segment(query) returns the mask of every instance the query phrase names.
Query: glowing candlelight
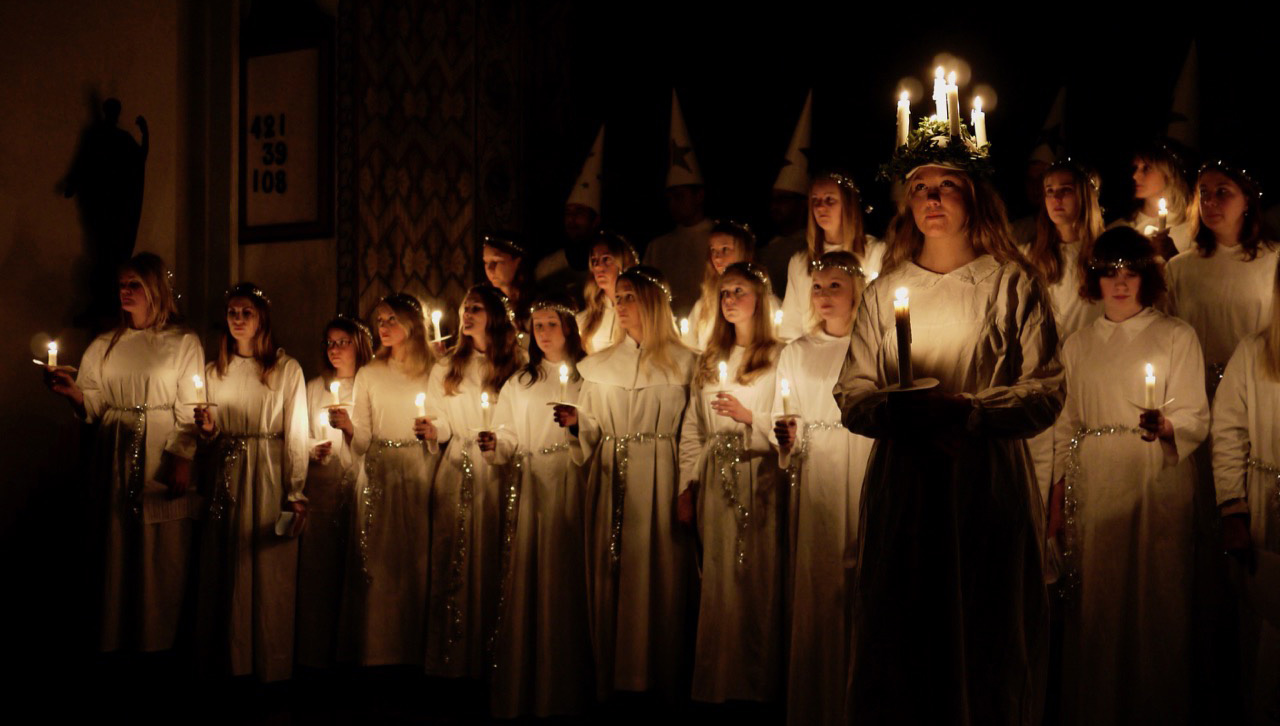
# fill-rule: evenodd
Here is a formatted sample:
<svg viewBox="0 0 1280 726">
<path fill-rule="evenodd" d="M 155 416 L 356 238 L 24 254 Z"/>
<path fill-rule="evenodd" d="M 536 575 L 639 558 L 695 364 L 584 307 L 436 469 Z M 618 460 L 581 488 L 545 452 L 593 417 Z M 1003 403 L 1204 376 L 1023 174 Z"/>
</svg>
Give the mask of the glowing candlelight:
<svg viewBox="0 0 1280 726">
<path fill-rule="evenodd" d="M 192 380 L 196 395 L 197 402 L 208 403 L 207 392 L 205 389 L 203 380 L 201 376 L 197 374 L 192 376 Z"/>
<path fill-rule="evenodd" d="M 897 146 L 900 147 L 907 144 L 910 127 L 910 101 L 909 92 L 905 91 L 901 92 L 897 107 Z"/>
<path fill-rule="evenodd" d="M 913 383 L 913 376 L 911 358 L 911 335 L 909 301 L 909 292 L 907 288 L 901 287 L 895 291 L 894 307 L 898 349 L 899 387 L 908 389 Z"/>
<path fill-rule="evenodd" d="M 430 316 L 433 327 L 434 337 L 436 341 L 442 340 L 442 335 L 440 325 L 443 313 L 442 311 L 437 309 L 432 311 Z"/>
<path fill-rule="evenodd" d="M 480 396 L 480 405 L 482 413 L 483 424 L 482 429 L 488 432 L 491 428 L 491 420 L 492 412 L 490 404 L 489 396 L 487 392 L 482 392 Z"/>
<path fill-rule="evenodd" d="M 956 84 L 956 74 L 953 70 L 948 77 L 948 82 L 946 86 L 946 98 L 947 120 L 950 126 L 950 135 L 955 137 L 960 135 L 960 125 L 961 121 L 960 114 L 958 96 L 958 87 Z"/>
<path fill-rule="evenodd" d="M 1156 378 L 1154 372 L 1154 366 L 1148 362 L 1145 366 L 1145 379 L 1144 408 L 1151 410 L 1157 409 L 1155 401 L 1156 395 L 1155 387 L 1156 383 Z"/>
<path fill-rule="evenodd" d="M 567 364 L 561 364 L 559 368 L 559 372 L 560 392 L 559 397 L 561 402 L 567 402 L 567 390 L 569 379 L 569 370 Z"/>
<path fill-rule="evenodd" d="M 1161 197 L 1158 201 L 1158 214 L 1159 222 L 1158 231 L 1163 232 L 1167 230 L 1168 210 L 1167 200 Z"/>
<path fill-rule="evenodd" d="M 728 367 L 726 361 L 721 361 L 717 364 L 718 370 L 719 383 L 722 389 L 727 385 Z"/>
<path fill-rule="evenodd" d="M 330 383 L 329 388 L 330 392 L 332 395 L 332 405 L 337 406 L 340 404 L 340 386 L 339 382 L 335 380 Z"/>
<path fill-rule="evenodd" d="M 425 406 L 426 394 L 423 392 L 419 392 L 415 398 L 415 404 L 417 408 L 417 416 L 421 418 L 426 416 Z"/>
<path fill-rule="evenodd" d="M 54 367 L 58 365 L 58 346 L 56 342 L 49 342 L 47 348 L 48 353 L 47 366 Z"/>
<path fill-rule="evenodd" d="M 793 415 L 790 385 L 788 379 L 782 378 L 780 381 L 780 392 L 784 415 L 789 416 Z"/>
<path fill-rule="evenodd" d="M 946 82 L 944 78 L 944 70 L 942 66 L 938 66 L 935 70 L 933 96 L 936 111 L 934 115 L 937 120 L 947 121 L 946 94 Z"/>
<path fill-rule="evenodd" d="M 687 336 L 689 331 L 689 323 L 688 318 L 681 318 L 679 321 L 679 327 L 681 336 Z"/>
<path fill-rule="evenodd" d="M 972 121 L 975 132 L 975 141 L 980 146 L 987 144 L 987 134 L 985 120 L 985 114 L 982 110 L 982 100 L 980 96 L 975 96 L 973 102 L 973 108 L 971 114 Z"/>
<path fill-rule="evenodd" d="M 775 311 L 773 317 L 774 332 L 776 337 L 781 336 L 781 328 L 783 320 L 784 311 L 780 310 Z"/>
</svg>

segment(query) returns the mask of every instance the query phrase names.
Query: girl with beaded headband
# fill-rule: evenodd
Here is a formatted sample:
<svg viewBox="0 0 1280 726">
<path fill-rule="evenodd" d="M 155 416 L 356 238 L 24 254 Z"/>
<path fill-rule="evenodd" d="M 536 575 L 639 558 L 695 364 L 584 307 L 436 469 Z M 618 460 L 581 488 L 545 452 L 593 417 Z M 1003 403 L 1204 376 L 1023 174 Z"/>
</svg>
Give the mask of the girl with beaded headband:
<svg viewBox="0 0 1280 726">
<path fill-rule="evenodd" d="M 294 652 L 298 542 L 307 514 L 306 482 L 310 431 L 303 374 L 299 363 L 276 347 L 271 328 L 271 305 L 264 292 L 246 281 L 228 290 L 219 357 L 206 368 L 207 400 L 212 407 L 196 406 L 194 419 L 208 476 L 204 483 L 209 509 L 200 542 L 200 573 L 196 614 L 197 648 L 208 667 L 236 676 L 251 675 L 268 682 L 291 677 Z"/>
<path fill-rule="evenodd" d="M 683 525 L 694 526 L 703 550 L 698 627 L 695 640 L 693 700 L 720 703 L 730 700 L 776 702 L 781 698 L 783 585 L 785 524 L 781 520 L 786 490 L 772 453 L 770 438 L 775 383 L 774 366 L 781 345 L 775 340 L 769 304 L 771 286 L 765 269 L 748 261 L 729 265 L 720 277 L 720 304 L 706 349 L 698 361 L 680 436 L 680 473 L 677 515 Z"/>
<path fill-rule="evenodd" d="M 689 534 L 674 521 L 678 480 L 677 438 L 696 356 L 679 341 L 672 319 L 669 291 L 658 269 L 637 265 L 619 275 L 616 292 L 618 322 L 626 335 L 614 345 L 583 360 L 577 368 L 584 379 L 577 406 L 557 409 L 558 422 L 569 430 L 573 461 L 586 467 L 587 575 L 598 694 L 602 699 L 617 691 L 658 691 L 671 698 L 685 692 L 679 681 L 686 644 L 688 564 L 691 553 Z"/>
<path fill-rule="evenodd" d="M 585 311 L 578 313 L 578 326 L 585 350 L 589 353 L 601 351 L 618 341 L 623 334 L 617 322 L 614 306 L 616 281 L 620 272 L 637 264 L 638 258 L 634 250 L 627 240 L 616 233 L 601 231 L 596 236 L 589 253 L 589 268 L 591 276 L 584 289 Z"/>
<path fill-rule="evenodd" d="M 421 664 L 425 642 L 431 536 L 428 516 L 430 497 L 440 455 L 415 435 L 417 426 L 424 421 L 428 375 L 433 361 L 422 304 L 412 294 L 396 293 L 381 299 L 370 315 L 379 339 L 374 359 L 359 369 L 355 376 L 351 440 L 352 455 L 364 458 L 357 471 L 339 637 L 339 659 L 365 665 Z M 336 412 L 332 419 L 339 425 L 345 423 Z"/>
<path fill-rule="evenodd" d="M 432 542 L 425 671 L 432 676 L 481 678 L 484 674 L 486 651 L 496 621 L 501 562 L 502 484 L 511 475 L 506 466 L 497 466 L 481 455 L 478 436 L 494 433 L 491 414 L 503 386 L 525 361 L 517 341 L 513 314 L 502 291 L 486 284 L 471 287 L 461 305 L 459 336 L 449 356 L 435 365 L 428 388 L 428 413 L 432 420 L 419 423 L 415 430 L 433 449 L 448 443 L 431 495 L 431 520 Z"/>
<path fill-rule="evenodd" d="M 306 392 L 310 423 L 310 457 L 306 486 L 310 519 L 299 541 L 297 632 L 296 657 L 300 665 L 316 668 L 330 667 L 335 662 L 343 578 L 355 482 L 362 462 L 354 453 L 351 446 L 354 428 L 349 410 L 353 404 L 355 375 L 373 359 L 372 336 L 365 323 L 340 314 L 325 326 L 323 342 L 325 372 L 307 381 Z"/>
<path fill-rule="evenodd" d="M 817 175 L 810 184 L 810 211 L 807 230 L 808 249 L 793 256 L 788 266 L 787 295 L 783 302 L 782 339 L 788 341 L 801 337 L 817 323 L 808 310 L 811 282 L 811 268 L 825 252 L 843 250 L 853 253 L 858 264 L 872 279 L 879 273 L 886 250 L 885 244 L 865 233 L 860 192 L 850 177 L 835 171 Z"/>
<path fill-rule="evenodd" d="M 720 284 L 721 275 L 728 266 L 737 262 L 750 262 L 754 259 L 756 247 L 756 237 L 747 224 L 727 220 L 717 220 L 708 236 L 708 257 L 699 299 L 695 302 L 688 318 L 689 328 L 687 333 L 682 331 L 681 337 L 684 343 L 697 353 L 705 349 L 715 323 L 719 316 Z M 769 315 L 780 308 L 780 303 L 770 292 L 769 305 L 765 313 Z"/>
<path fill-rule="evenodd" d="M 523 244 L 513 232 L 495 232 L 482 236 L 482 259 L 487 280 L 489 284 L 499 289 L 507 298 L 510 306 L 515 313 L 515 323 L 519 331 L 526 331 L 530 299 L 533 291 L 531 264 Z"/>
<path fill-rule="evenodd" d="M 844 429 L 832 392 L 850 348 L 850 336 L 865 282 L 856 258 L 846 250 L 825 253 L 814 267 L 810 289 L 812 313 L 819 322 L 809 333 L 787 345 L 778 359 L 777 377 L 788 381 L 789 397 L 783 399 L 780 384 L 771 404 L 771 425 L 779 456 L 779 465 L 788 472 L 789 488 L 791 582 L 784 606 L 790 614 L 787 697 L 789 723 L 832 723 L 841 719 L 851 637 L 846 614 L 851 594 L 848 589 L 856 561 L 858 513 L 866 463 L 871 450 L 871 440 Z"/>
<path fill-rule="evenodd" d="M 1113 221 L 1108 227 L 1128 226 L 1151 238 L 1161 256 L 1166 260 L 1191 247 L 1197 209 L 1191 202 L 1192 193 L 1185 176 L 1190 171 L 1184 169 L 1184 162 L 1178 153 L 1166 143 L 1157 140 L 1138 150 L 1133 156 L 1132 177 L 1134 184 L 1134 196 L 1131 210 L 1128 216 Z M 1163 221 L 1158 209 L 1161 198 L 1166 201 L 1167 216 Z"/>
<path fill-rule="evenodd" d="M 875 440 L 862 492 L 858 563 L 853 590 L 853 640 L 849 701 L 851 722 L 1023 723 L 1041 711 L 1039 677 L 1047 657 L 1048 605 L 1042 574 L 1043 508 L 1025 440 L 1051 426 L 1062 405 L 1054 318 L 1042 283 L 1023 261 L 1012 240 L 1002 204 L 988 181 L 988 146 L 973 143 L 959 118 L 960 136 L 949 135 L 944 124 L 925 119 L 885 168 L 905 184 L 905 195 L 890 229 L 889 251 L 882 274 L 869 286 L 859 306 L 849 355 L 834 391 L 846 428 Z M 910 351 L 915 377 L 940 380 L 931 390 L 889 395 L 882 390 L 898 382 L 897 294 L 909 297 Z M 932 684 L 943 693 L 920 693 L 920 683 Z"/>
<path fill-rule="evenodd" d="M 1067 400 L 1056 425 L 1055 483 L 1050 500 L 1049 535 L 1060 544 L 1067 569 L 1060 586 L 1067 599 L 1062 691 L 1063 723 L 1190 722 L 1191 617 L 1193 544 L 1192 500 L 1196 473 L 1190 456 L 1208 434 L 1209 417 L 1199 345 L 1190 326 L 1151 307 L 1163 290 L 1163 279 L 1150 242 L 1134 229 L 1110 229 L 1097 239 L 1084 279 L 1088 296 L 1101 302 L 1105 314 L 1067 340 L 1062 350 Z"/>
<path fill-rule="evenodd" d="M 1280 409 L 1280 305 L 1272 305 L 1266 330 L 1245 337 L 1229 360 L 1212 405 L 1213 471 L 1221 521 L 1222 548 L 1240 564 L 1232 567 L 1240 607 L 1238 640 L 1242 665 L 1237 698 L 1244 704 L 1245 722 L 1264 723 L 1276 712 L 1280 683 L 1280 673 L 1268 665 L 1280 660 L 1280 635 L 1274 595 L 1276 587 L 1276 566 L 1280 550 L 1280 420 L 1274 413 Z M 1273 295 L 1280 294 L 1280 269 L 1273 279 Z"/>
<path fill-rule="evenodd" d="M 192 377 L 202 373 L 203 351 L 198 337 L 180 324 L 162 259 L 151 253 L 140 253 L 119 267 L 120 326 L 93 339 L 82 357 L 78 374 L 68 367 L 45 368 L 44 379 L 49 389 L 67 399 L 78 417 L 95 426 L 87 471 L 96 515 L 101 517 L 106 540 L 100 543 L 102 586 L 97 646 L 103 651 L 159 651 L 173 648 L 190 583 L 192 553 L 200 502 L 191 481 L 196 445 L 189 402 L 197 400 Z"/>
<path fill-rule="evenodd" d="M 1248 173 L 1235 165 L 1220 161 L 1205 164 L 1198 175 L 1193 206 L 1199 210 L 1194 226 L 1194 246 L 1170 260 L 1165 268 L 1172 312 L 1193 326 L 1204 350 L 1209 394 L 1211 399 L 1227 363 L 1240 341 L 1266 327 L 1271 320 L 1272 286 L 1280 256 L 1262 221 L 1261 189 Z"/>
<path fill-rule="evenodd" d="M 582 384 L 576 368 L 585 355 L 577 331 L 574 308 L 567 298 L 543 296 L 532 304 L 530 362 L 504 385 L 494 413 L 495 432 L 481 434 L 480 447 L 491 464 L 512 467 L 511 477 L 503 483 L 502 578 L 493 647 L 494 669 L 490 692 L 492 714 L 498 718 L 582 714 L 593 698 L 590 630 L 588 624 L 582 469 L 571 460 L 568 439 L 549 404 L 575 404 Z"/>
</svg>

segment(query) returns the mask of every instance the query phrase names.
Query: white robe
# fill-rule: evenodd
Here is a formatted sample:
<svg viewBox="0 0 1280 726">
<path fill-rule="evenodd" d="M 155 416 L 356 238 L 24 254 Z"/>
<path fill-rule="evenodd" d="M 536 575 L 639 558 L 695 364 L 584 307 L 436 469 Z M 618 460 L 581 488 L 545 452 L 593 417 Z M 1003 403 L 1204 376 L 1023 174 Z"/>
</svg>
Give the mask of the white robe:
<svg viewBox="0 0 1280 726">
<path fill-rule="evenodd" d="M 428 504 L 439 457 L 413 435 L 413 424 L 417 414 L 415 395 L 427 391 L 427 375 L 409 375 L 396 363 L 380 358 L 361 368 L 356 375 L 352 449 L 355 455 L 364 457 L 363 465 L 357 471 L 338 648 L 343 659 L 366 665 L 421 664 L 425 643 L 430 537 Z"/>
<path fill-rule="evenodd" d="M 1119 226 L 1127 226 L 1136 230 L 1146 236 L 1151 237 L 1159 227 L 1160 223 L 1158 217 L 1149 216 L 1139 209 L 1132 218 L 1117 219 L 1106 227 L 1110 229 Z M 1190 222 L 1186 221 L 1176 224 L 1169 224 L 1167 229 L 1177 251 L 1181 253 L 1193 248 L 1192 226 Z"/>
<path fill-rule="evenodd" d="M 600 324 L 591 336 L 583 339 L 584 350 L 589 353 L 599 352 L 611 346 L 615 340 L 615 336 L 620 334 L 613 300 L 606 297 Z M 577 314 L 576 320 L 579 331 L 584 331 L 588 312 L 584 311 Z"/>
<path fill-rule="evenodd" d="M 1201 343 L 1207 368 L 1217 367 L 1218 373 L 1225 366 L 1241 340 L 1264 329 L 1270 322 L 1276 268 L 1280 255 L 1275 249 L 1262 245 L 1255 260 L 1246 260 L 1240 248 L 1218 247 L 1212 256 L 1205 258 L 1194 248 L 1178 255 L 1169 261 L 1165 269 L 1169 287 L 1170 303 L 1173 314 L 1191 324 Z"/>
<path fill-rule="evenodd" d="M 82 356 L 76 381 L 83 394 L 87 422 L 97 424 L 90 469 L 94 497 L 99 499 L 107 536 L 103 549 L 104 575 L 100 647 L 104 652 L 123 648 L 151 651 L 173 648 L 188 587 L 195 518 L 200 514 L 202 498 L 197 494 L 194 479 L 187 495 L 170 500 L 167 487 L 155 480 L 164 454 L 190 460 L 195 457 L 196 439 L 191 427 L 193 407 L 180 404 L 196 401 L 192 377 L 203 372 L 203 351 L 197 335 L 187 330 L 174 327 L 163 330 L 126 330 L 108 356 L 106 352 L 113 333 L 104 333 L 94 340 Z M 130 456 L 141 422 L 142 435 L 136 479 Z M 146 405 L 142 413 L 126 410 Z"/>
<path fill-rule="evenodd" d="M 1240 598 L 1241 693 L 1251 723 L 1268 723 L 1267 714 L 1274 715 L 1280 707 L 1280 526 L 1280 511 L 1274 505 L 1280 494 L 1280 416 L 1280 384 L 1265 371 L 1266 333 L 1246 337 L 1230 359 L 1213 403 L 1212 431 L 1214 475 L 1219 505 L 1244 498 L 1244 502 L 1231 505 L 1235 511 L 1248 511 L 1252 543 L 1259 563 L 1258 572 L 1238 575 L 1243 586 Z"/>
<path fill-rule="evenodd" d="M 355 482 L 361 462 L 341 431 L 329 425 L 329 406 L 334 401 L 328 385 L 335 380 L 340 384 L 339 401 L 345 404 L 348 414 L 353 413 L 355 377 L 340 379 L 325 374 L 307 381 L 306 392 L 310 424 L 308 447 L 310 457 L 306 485 L 308 504 L 307 522 L 299 541 L 297 627 L 297 660 L 299 665 L 320 668 L 332 666 L 336 657 L 337 635 Z M 331 445 L 330 455 L 317 459 L 314 447 L 326 441 Z"/>
<path fill-rule="evenodd" d="M 797 433 L 802 437 L 789 456 L 781 457 L 780 463 L 789 468 L 790 484 L 790 645 L 787 692 L 788 722 L 794 724 L 829 724 L 843 721 L 851 638 L 851 586 L 857 550 L 858 519 L 864 478 L 873 440 L 846 430 L 832 392 L 850 351 L 850 336 L 834 337 L 820 330 L 794 341 L 784 349 L 778 362 L 778 377 L 787 379 L 791 388 L 792 413 L 798 416 Z M 785 410 L 779 393 L 772 404 L 772 418 L 784 416 Z"/>
<path fill-rule="evenodd" d="M 587 569 L 593 647 L 596 661 L 598 695 L 606 698 L 613 690 L 640 691 L 655 689 L 675 698 L 684 671 L 691 544 L 688 533 L 677 524 L 675 513 L 678 475 L 677 442 L 695 355 L 681 346 L 670 350 L 675 372 L 641 361 L 641 349 L 628 337 L 613 347 L 582 360 L 578 370 L 585 380 L 580 394 L 579 433 L 573 440 L 575 462 L 586 465 Z"/>
<path fill-rule="evenodd" d="M 206 375 L 209 400 L 215 404 L 216 433 L 206 445 L 209 478 L 204 485 L 210 499 L 209 514 L 202 533 L 200 586 L 197 616 L 201 646 L 210 648 L 211 663 L 235 676 L 252 674 L 267 682 L 292 676 L 298 546 L 297 539 L 276 535 L 275 526 L 287 502 L 303 500 L 307 469 L 310 431 L 302 370 L 295 360 L 281 352 L 265 386 L 261 380 L 261 367 L 255 359 L 234 356 L 221 377 L 211 362 Z"/>
<path fill-rule="evenodd" d="M 780 339 L 787 342 L 800 338 L 817 325 L 817 318 L 812 314 L 810 302 L 812 282 L 807 248 L 795 254 L 788 265 L 786 292 L 782 307 L 784 315 L 781 328 Z M 869 281 L 875 279 L 881 269 L 883 258 L 887 251 L 887 244 L 867 234 L 865 254 L 856 257 Z M 823 253 L 839 250 L 837 245 L 825 244 Z"/>
<path fill-rule="evenodd" d="M 783 669 L 783 570 L 785 559 L 785 525 L 782 519 L 787 491 L 770 443 L 776 370 L 771 366 L 746 385 L 736 382 L 744 357 L 744 348 L 735 346 L 727 360 L 728 382 L 722 389 L 718 382 L 693 386 L 680 437 L 680 491 L 697 484 L 697 528 L 702 554 L 700 607 L 696 637 L 692 694 L 694 700 L 720 703 L 727 700 L 778 701 Z M 754 416 L 750 427 L 715 413 L 710 404 L 722 390 L 736 397 Z"/>
<path fill-rule="evenodd" d="M 1062 351 L 1067 397 L 1057 427 L 1056 468 L 1067 473 L 1069 527 L 1064 548 L 1072 603 L 1068 606 L 1064 643 L 1063 703 L 1065 724 L 1186 723 L 1190 715 L 1192 500 L 1196 475 L 1190 455 L 1208 434 L 1209 413 L 1203 385 L 1203 366 L 1195 334 L 1186 323 L 1149 308 L 1118 324 L 1101 317 L 1067 341 Z M 1165 457 L 1159 442 L 1147 442 L 1131 431 L 1138 424 L 1139 404 L 1144 402 L 1145 364 L 1155 366 L 1157 404 L 1173 399 L 1162 411 L 1174 428 L 1177 457 Z M 1122 432 L 1082 437 L 1073 463 L 1071 442 L 1081 429 L 1120 427 Z"/>
<path fill-rule="evenodd" d="M 854 603 L 850 714 L 853 723 L 909 722 L 1007 724 L 1039 723 L 1047 654 L 1048 612 L 1042 565 L 1043 512 L 1025 439 L 1050 426 L 1061 409 L 1061 370 L 1056 357 L 1058 345 L 1046 291 L 1031 272 L 985 255 L 943 276 L 909 262 L 880 276 L 866 291 L 857 314 L 850 355 L 835 391 L 847 427 L 876 439 L 864 482 L 859 529 L 860 547 Z M 897 381 L 897 349 L 893 297 L 896 287 L 909 288 L 914 376 L 940 379 L 939 392 L 958 394 L 972 403 L 966 426 L 899 438 L 882 424 L 894 403 L 877 390 Z"/>
<path fill-rule="evenodd" d="M 427 408 L 439 433 L 435 446 L 446 446 L 431 494 L 431 562 L 426 655 L 426 672 L 435 676 L 480 678 L 485 674 L 486 650 L 496 622 L 501 568 L 502 483 L 509 475 L 509 467 L 492 465 L 481 453 L 475 440 L 484 423 L 480 402 L 484 357 L 475 352 L 465 368 L 462 382 L 454 395 L 444 395 L 444 380 L 450 360 L 441 360 L 431 372 Z M 497 402 L 497 393 L 490 392 L 491 413 Z"/>
<path fill-rule="evenodd" d="M 555 423 L 549 401 L 576 402 L 582 383 L 571 379 L 562 395 L 557 364 L 542 361 L 543 378 L 531 385 L 520 373 L 510 379 L 503 388 L 494 416 L 498 446 L 490 456 L 497 465 L 517 464 L 504 485 L 503 578 L 495 640 L 491 708 L 495 717 L 570 715 L 583 712 L 591 702 L 593 670 L 587 610 L 584 510 L 581 469 L 570 460 L 568 432 Z"/>
<path fill-rule="evenodd" d="M 689 332 L 681 337 L 683 343 L 696 353 L 700 353 L 705 350 L 713 330 L 716 316 L 720 313 L 718 299 L 714 307 L 709 309 L 704 303 L 704 299 L 700 297 L 693 307 L 688 317 L 689 325 Z M 775 295 L 769 295 L 768 320 L 773 321 L 774 312 L 781 308 L 782 303 Z M 775 329 L 775 334 L 781 332 Z"/>
<path fill-rule="evenodd" d="M 677 226 L 667 233 L 652 240 L 645 249 L 642 263 L 660 270 L 670 288 L 673 299 L 671 306 L 677 317 L 686 316 L 699 296 L 701 282 L 708 253 L 708 237 L 715 223 L 709 219 L 705 219 L 691 226 Z"/>
</svg>

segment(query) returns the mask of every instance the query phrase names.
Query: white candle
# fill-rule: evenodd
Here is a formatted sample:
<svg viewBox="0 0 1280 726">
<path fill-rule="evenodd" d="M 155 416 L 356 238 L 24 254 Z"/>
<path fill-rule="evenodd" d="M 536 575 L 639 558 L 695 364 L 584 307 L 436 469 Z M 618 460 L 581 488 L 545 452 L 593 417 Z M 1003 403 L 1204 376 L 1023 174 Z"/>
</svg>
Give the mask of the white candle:
<svg viewBox="0 0 1280 726">
<path fill-rule="evenodd" d="M 480 405 L 482 413 L 483 426 L 483 430 L 488 431 L 491 429 L 491 417 L 492 413 L 490 405 L 489 396 L 487 392 L 482 392 L 480 398 Z"/>
<path fill-rule="evenodd" d="M 789 416 L 793 415 L 790 385 L 788 379 L 782 378 L 780 381 L 780 392 L 784 415 Z"/>
<path fill-rule="evenodd" d="M 340 386 L 339 382 L 335 380 L 330 383 L 329 389 L 332 395 L 332 404 L 337 407 L 340 403 Z"/>
<path fill-rule="evenodd" d="M 779 337 L 781 334 L 781 328 L 784 314 L 782 310 L 778 310 L 774 312 L 773 320 L 775 337 Z"/>
<path fill-rule="evenodd" d="M 947 121 L 946 92 L 946 83 L 942 66 L 938 66 L 935 71 L 933 96 L 936 111 L 935 116 L 937 120 Z"/>
<path fill-rule="evenodd" d="M 47 347 L 47 351 L 48 355 L 47 360 L 47 365 L 53 367 L 58 365 L 58 346 L 56 342 L 50 342 Z"/>
<path fill-rule="evenodd" d="M 902 91 L 897 106 L 897 146 L 900 147 L 907 144 L 910 128 L 910 106 L 909 93 L 906 91 Z"/>
<path fill-rule="evenodd" d="M 728 370 L 727 361 L 721 361 L 717 364 L 720 387 L 723 389 L 727 385 Z"/>
<path fill-rule="evenodd" d="M 958 96 L 958 87 L 956 84 L 956 74 L 953 70 L 949 75 L 948 82 L 946 86 L 946 98 L 947 120 L 950 125 L 950 135 L 954 137 L 960 135 L 960 114 Z"/>
<path fill-rule="evenodd" d="M 569 379 L 569 370 L 567 364 L 561 364 L 559 369 L 560 392 L 559 397 L 561 402 L 567 402 L 567 390 Z"/>
<path fill-rule="evenodd" d="M 987 135 L 985 121 L 985 114 L 982 110 L 982 100 L 980 96 L 975 96 L 973 103 L 972 118 L 972 122 L 974 127 L 976 143 L 981 146 L 987 143 Z"/>
<path fill-rule="evenodd" d="M 680 332 L 682 336 L 687 336 L 689 331 L 689 323 L 688 318 L 681 318 L 679 321 L 679 326 Z"/>
<path fill-rule="evenodd" d="M 440 324 L 443 314 L 441 310 L 433 310 L 431 313 L 431 319 L 433 327 L 434 339 L 437 341 L 441 340 L 442 336 L 441 331 Z"/>
<path fill-rule="evenodd" d="M 1167 200 L 1161 197 L 1158 201 L 1158 214 L 1159 222 L 1158 231 L 1163 232 L 1167 230 L 1168 210 Z"/>
<path fill-rule="evenodd" d="M 1153 365 L 1149 363 L 1145 365 L 1145 376 L 1144 407 L 1148 410 L 1154 410 L 1156 407 L 1156 393 L 1155 389 L 1156 381 Z"/>
<path fill-rule="evenodd" d="M 204 383 L 200 375 L 196 374 L 192 376 L 192 380 L 196 395 L 197 402 L 204 403 L 208 403 L 207 394 L 204 387 Z"/>
<path fill-rule="evenodd" d="M 913 383 L 913 375 L 910 350 L 911 338 L 909 303 L 909 292 L 907 288 L 901 287 L 895 291 L 894 311 L 897 337 L 899 380 L 900 387 L 905 388 L 910 387 Z"/>
<path fill-rule="evenodd" d="M 425 407 L 426 394 L 423 392 L 419 392 L 415 398 L 415 404 L 417 408 L 417 416 L 421 418 L 426 416 Z"/>
</svg>

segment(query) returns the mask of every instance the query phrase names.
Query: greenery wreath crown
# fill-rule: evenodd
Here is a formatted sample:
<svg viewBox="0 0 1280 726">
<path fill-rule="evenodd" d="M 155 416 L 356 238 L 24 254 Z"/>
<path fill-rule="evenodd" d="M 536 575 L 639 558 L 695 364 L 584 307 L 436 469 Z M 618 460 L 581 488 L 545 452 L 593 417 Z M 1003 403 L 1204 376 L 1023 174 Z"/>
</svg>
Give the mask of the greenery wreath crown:
<svg viewBox="0 0 1280 726">
<path fill-rule="evenodd" d="M 923 166 L 939 166 L 958 169 L 980 178 L 989 179 L 994 171 L 989 155 L 990 143 L 978 145 L 963 121 L 959 122 L 960 133 L 956 136 L 951 135 L 949 122 L 930 118 L 923 118 L 908 136 L 907 142 L 896 149 L 890 161 L 880 167 L 879 174 L 880 178 L 891 181 L 904 181 L 911 172 Z"/>
</svg>

